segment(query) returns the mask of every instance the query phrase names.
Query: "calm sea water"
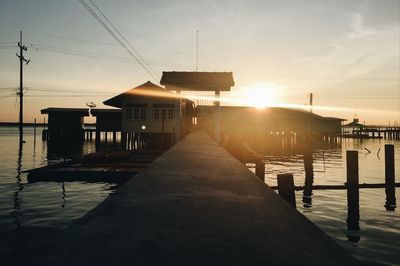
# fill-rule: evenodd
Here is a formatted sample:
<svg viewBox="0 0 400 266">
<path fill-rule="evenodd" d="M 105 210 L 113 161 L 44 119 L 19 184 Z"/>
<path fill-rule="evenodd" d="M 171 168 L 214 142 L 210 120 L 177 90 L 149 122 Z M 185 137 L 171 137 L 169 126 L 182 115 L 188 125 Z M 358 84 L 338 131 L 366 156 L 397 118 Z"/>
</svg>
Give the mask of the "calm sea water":
<svg viewBox="0 0 400 266">
<path fill-rule="evenodd" d="M 118 185 L 107 183 L 89 183 L 79 182 L 57 183 L 50 182 L 28 183 L 27 174 L 22 171 L 61 161 L 95 151 L 95 144 L 86 142 L 82 145 L 70 145 L 66 147 L 53 147 L 41 140 L 41 128 L 38 129 L 35 142 L 32 127 L 26 127 L 24 131 L 26 142 L 19 153 L 18 128 L 12 127 L 0 127 L 0 147 L 1 151 L 0 172 L 0 254 L 25 248 L 28 243 L 44 241 L 55 232 L 64 228 L 96 206 L 115 190 Z"/>
<path fill-rule="evenodd" d="M 355 234 L 360 237 L 359 241 L 349 241 L 346 235 L 347 231 L 347 190 L 317 190 L 313 191 L 311 207 L 304 207 L 302 201 L 303 191 L 296 192 L 297 209 L 345 248 L 359 260 L 368 265 L 400 265 L 400 207 L 393 211 L 387 211 L 384 206 L 386 201 L 385 188 L 380 189 L 360 189 L 360 231 Z M 343 139 L 341 145 L 314 149 L 314 185 L 343 185 L 346 181 L 346 150 L 355 150 L 359 151 L 359 167 L 360 183 L 384 183 L 385 170 L 384 149 L 384 144 L 395 144 L 395 160 L 396 182 L 400 182 L 400 141 L 376 139 L 361 140 L 357 139 Z M 293 173 L 296 185 L 304 185 L 305 176 L 303 156 L 294 150 L 288 152 L 266 156 L 266 176 L 265 181 L 268 185 L 277 186 L 276 175 L 282 173 Z M 400 189 L 396 188 L 396 197 L 398 207 L 400 199 Z M 250 169 L 254 171 L 254 165 L 249 165 Z M 370 154 L 366 149 L 371 150 Z"/>
<path fill-rule="evenodd" d="M 31 184 L 27 182 L 27 175 L 21 171 L 76 157 L 82 154 L 95 151 L 95 144 L 87 142 L 82 145 L 63 147 L 54 147 L 41 140 L 39 129 L 35 144 L 33 136 L 33 128 L 25 128 L 25 143 L 20 154 L 18 148 L 18 129 L 11 127 L 0 127 L 0 146 L 1 150 L 0 175 L 0 254 L 25 248 L 28 244 L 44 241 L 54 233 L 64 228 L 96 206 L 117 188 L 117 184 L 73 182 L 64 183 L 41 182 Z M 360 239 L 357 243 L 349 241 L 346 235 L 347 201 L 345 190 L 317 190 L 313 192 L 312 206 L 307 208 L 302 205 L 302 192 L 297 192 L 297 209 L 361 261 L 370 265 L 400 265 L 400 218 L 399 209 L 388 211 L 384 208 L 385 200 L 385 189 L 360 189 Z M 400 142 L 381 140 L 349 140 L 343 141 L 341 146 L 316 149 L 314 155 L 314 184 L 344 184 L 346 177 L 345 161 L 346 150 L 359 150 L 360 183 L 377 183 L 384 182 L 384 144 L 390 143 L 395 145 L 397 178 L 399 183 L 400 163 Z M 304 168 L 302 156 L 295 151 L 266 157 L 266 184 L 276 185 L 276 174 L 281 173 L 293 173 L 296 185 L 304 185 Z M 400 192 L 396 187 L 396 198 L 400 201 Z M 380 157 L 376 155 L 380 148 Z M 364 148 L 371 150 L 370 154 Z"/>
</svg>

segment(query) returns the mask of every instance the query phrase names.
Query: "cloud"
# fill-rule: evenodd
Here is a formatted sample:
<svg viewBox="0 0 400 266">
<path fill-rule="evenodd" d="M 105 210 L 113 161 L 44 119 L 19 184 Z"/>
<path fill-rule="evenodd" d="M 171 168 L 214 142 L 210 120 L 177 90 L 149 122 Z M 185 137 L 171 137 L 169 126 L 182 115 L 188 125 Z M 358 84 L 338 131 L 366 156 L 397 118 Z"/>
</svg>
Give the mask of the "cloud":
<svg viewBox="0 0 400 266">
<path fill-rule="evenodd" d="M 334 36 L 330 39 L 326 40 L 326 54 L 318 56 L 300 58 L 291 61 L 292 65 L 303 70 L 298 74 L 298 78 L 305 78 L 306 82 L 313 83 L 305 85 L 326 86 L 333 87 L 339 84 L 346 84 L 350 85 L 357 81 L 368 81 L 371 85 L 376 85 L 385 86 L 384 82 L 390 81 L 392 87 L 394 82 L 399 85 L 398 81 L 400 68 L 399 63 L 399 32 L 400 24 L 399 22 L 370 27 L 365 27 L 363 15 L 354 12 L 350 17 L 348 26 L 341 35 Z M 371 84 L 372 80 L 376 84 Z"/>
<path fill-rule="evenodd" d="M 353 39 L 362 38 L 366 36 L 375 35 L 379 34 L 377 33 L 379 32 L 375 29 L 370 27 L 366 27 L 364 23 L 364 16 L 359 13 L 353 13 L 351 17 L 350 27 L 351 31 L 346 34 L 350 38 L 355 38 Z"/>
</svg>

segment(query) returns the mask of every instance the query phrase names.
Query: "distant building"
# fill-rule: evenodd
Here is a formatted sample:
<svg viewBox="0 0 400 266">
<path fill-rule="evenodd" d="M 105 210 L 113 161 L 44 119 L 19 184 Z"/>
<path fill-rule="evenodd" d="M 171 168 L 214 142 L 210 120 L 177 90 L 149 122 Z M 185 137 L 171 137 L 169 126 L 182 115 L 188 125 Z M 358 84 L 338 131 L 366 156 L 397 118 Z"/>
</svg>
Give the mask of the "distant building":
<svg viewBox="0 0 400 266">
<path fill-rule="evenodd" d="M 232 132 L 240 134 L 252 134 L 257 131 L 270 132 L 291 132 L 300 135 L 308 135 L 312 132 L 313 135 L 335 135 L 341 133 L 341 124 L 345 119 L 329 117 L 323 117 L 301 109 L 285 108 L 274 107 L 262 109 L 257 109 L 253 107 L 235 106 L 222 106 L 219 108 L 220 112 L 222 133 L 227 132 Z M 217 112 L 216 106 L 197 106 L 197 119 L 199 128 L 209 132 L 213 132 L 214 124 L 212 121 Z"/>
<path fill-rule="evenodd" d="M 359 119 L 358 118 L 354 118 L 353 121 L 344 125 L 343 126 L 343 134 L 348 135 L 354 135 L 355 133 L 359 134 L 361 129 L 365 128 L 365 125 L 359 123 Z"/>
<path fill-rule="evenodd" d="M 178 94 L 182 91 L 207 91 L 214 92 L 215 96 L 214 106 L 219 110 L 220 102 L 220 91 L 230 91 L 231 87 L 235 85 L 232 72 L 190 72 L 178 71 L 166 72 L 164 71 L 161 79 L 160 84 L 165 85 L 166 89 L 176 91 Z M 220 118 L 220 114 L 218 111 L 217 114 L 213 119 L 215 134 L 215 138 L 217 142 L 220 142 L 221 128 Z M 176 127 L 180 127 L 180 120 L 176 120 L 177 124 Z M 177 137 L 179 138 L 179 131 Z"/>
<path fill-rule="evenodd" d="M 84 136 L 83 135 L 83 126 L 84 122 L 83 117 L 89 115 L 88 108 L 61 108 L 49 107 L 51 108 L 42 109 L 41 114 L 48 114 L 48 127 L 46 139 L 53 141 L 64 140 L 82 140 Z"/>
<path fill-rule="evenodd" d="M 194 103 L 191 101 L 181 96 L 154 84 L 149 81 L 141 85 L 127 91 L 103 102 L 106 105 L 121 108 L 122 114 L 121 129 L 122 133 L 148 133 L 155 134 L 159 133 L 175 135 L 178 131 L 185 135 L 191 127 L 194 114 Z M 176 127 L 176 120 L 181 120 L 181 128 Z"/>
<path fill-rule="evenodd" d="M 135 149 L 139 143 L 146 143 L 146 148 L 157 147 L 169 147 L 190 131 L 195 117 L 198 128 L 202 129 L 213 135 L 218 142 L 224 134 L 240 134 L 245 135 L 275 133 L 304 135 L 319 135 L 323 136 L 336 135 L 341 133 L 343 119 L 330 117 L 323 117 L 300 109 L 284 108 L 267 108 L 260 110 L 253 107 L 233 106 L 220 106 L 220 91 L 229 91 L 234 84 L 232 72 L 164 72 L 160 82 L 165 88 L 154 84 L 149 81 L 109 99 L 103 102 L 106 105 L 118 108 L 119 109 L 75 108 L 45 108 L 41 112 L 49 115 L 48 135 L 45 139 L 54 140 L 83 140 L 86 134 L 91 141 L 93 129 L 83 129 L 83 117 L 92 114 L 96 119 L 96 142 L 100 142 L 101 134 L 107 143 L 108 133 L 112 134 L 112 139 L 115 143 L 119 134 L 121 143 L 129 149 Z M 194 102 L 182 96 L 180 91 L 209 91 L 215 93 L 214 106 L 194 106 Z M 344 127 L 360 127 L 356 120 Z"/>
</svg>

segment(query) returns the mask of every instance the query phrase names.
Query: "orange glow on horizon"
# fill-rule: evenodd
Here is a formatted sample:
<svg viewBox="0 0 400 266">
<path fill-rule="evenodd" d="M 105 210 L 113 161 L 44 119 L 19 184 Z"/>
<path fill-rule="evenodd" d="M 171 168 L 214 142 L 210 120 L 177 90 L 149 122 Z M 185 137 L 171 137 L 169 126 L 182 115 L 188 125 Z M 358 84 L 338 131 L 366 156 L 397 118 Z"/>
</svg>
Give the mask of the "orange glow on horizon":
<svg viewBox="0 0 400 266">
<path fill-rule="evenodd" d="M 235 91 L 233 91 L 228 95 L 218 98 L 212 95 L 199 95 L 191 93 L 179 94 L 168 91 L 154 91 L 150 90 L 136 89 L 130 93 L 137 95 L 156 97 L 162 97 L 179 99 L 204 100 L 210 102 L 220 101 L 222 103 L 226 105 L 237 106 L 246 106 L 253 107 L 260 109 L 271 107 L 289 108 L 296 109 L 302 109 L 308 111 L 310 110 L 310 106 L 305 104 L 300 104 L 286 103 L 283 101 L 282 92 L 278 87 L 258 85 L 248 87 Z M 315 111 L 325 111 L 346 112 L 350 112 L 354 110 L 354 107 L 345 107 L 325 106 L 313 105 L 312 108 Z M 386 115 L 397 115 L 396 111 L 389 111 L 374 109 L 357 109 L 366 113 Z"/>
</svg>

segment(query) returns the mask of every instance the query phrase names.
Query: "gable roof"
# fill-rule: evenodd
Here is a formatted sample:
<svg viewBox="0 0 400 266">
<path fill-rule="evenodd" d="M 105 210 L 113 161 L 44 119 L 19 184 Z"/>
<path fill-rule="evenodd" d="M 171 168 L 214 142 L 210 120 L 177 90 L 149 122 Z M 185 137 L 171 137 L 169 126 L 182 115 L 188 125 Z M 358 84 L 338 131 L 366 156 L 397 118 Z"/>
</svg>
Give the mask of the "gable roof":
<svg viewBox="0 0 400 266">
<path fill-rule="evenodd" d="M 344 125 L 343 127 L 359 128 L 362 128 L 366 126 L 364 125 L 354 121 L 353 121 L 349 123 Z"/>
<path fill-rule="evenodd" d="M 164 71 L 161 79 L 160 84 L 168 86 L 175 87 L 181 90 L 211 91 L 215 90 L 226 91 L 230 91 L 230 87 L 234 86 L 233 73 L 231 72 L 174 72 L 176 71 L 168 72 Z"/>
<path fill-rule="evenodd" d="M 129 97 L 149 97 L 168 98 L 172 98 L 170 99 L 177 98 L 175 94 L 149 81 L 147 81 L 147 82 L 143 84 L 129 90 L 114 97 L 103 102 L 106 105 L 122 108 L 122 104 L 123 100 Z"/>
</svg>

